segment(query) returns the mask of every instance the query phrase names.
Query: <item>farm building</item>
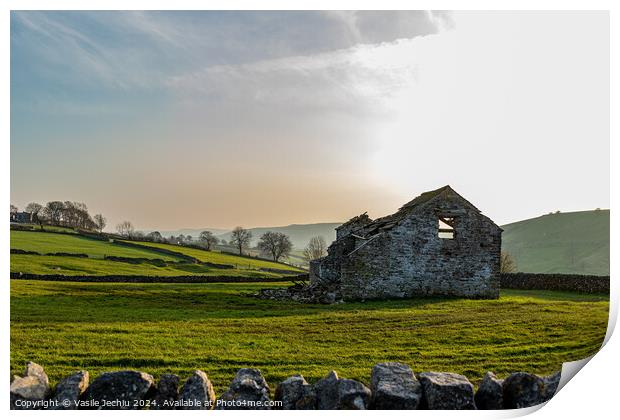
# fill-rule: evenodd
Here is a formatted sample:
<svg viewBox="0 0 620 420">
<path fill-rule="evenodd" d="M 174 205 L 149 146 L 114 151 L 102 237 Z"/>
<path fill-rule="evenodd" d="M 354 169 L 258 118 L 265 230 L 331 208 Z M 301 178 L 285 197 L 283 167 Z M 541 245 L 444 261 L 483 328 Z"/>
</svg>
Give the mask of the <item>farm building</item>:
<svg viewBox="0 0 620 420">
<path fill-rule="evenodd" d="M 10 223 L 31 223 L 35 222 L 35 216 L 33 213 L 27 212 L 11 212 L 10 215 Z"/>
<path fill-rule="evenodd" d="M 337 299 L 356 300 L 435 295 L 480 298 L 498 298 L 499 294 L 501 238 L 501 228 L 450 187 L 446 186 L 437 190 L 426 192 L 404 205 L 394 214 L 373 220 L 364 214 L 353 218 L 336 229 L 336 240 L 328 247 L 328 256 L 310 262 L 310 290 L 329 292 Z"/>
</svg>

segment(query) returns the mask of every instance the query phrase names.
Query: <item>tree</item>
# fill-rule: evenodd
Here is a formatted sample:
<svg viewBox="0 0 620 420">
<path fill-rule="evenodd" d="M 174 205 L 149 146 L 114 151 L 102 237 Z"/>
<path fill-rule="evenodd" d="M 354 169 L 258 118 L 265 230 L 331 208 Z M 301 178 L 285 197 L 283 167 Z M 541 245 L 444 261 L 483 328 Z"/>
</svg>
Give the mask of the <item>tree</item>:
<svg viewBox="0 0 620 420">
<path fill-rule="evenodd" d="M 517 268 L 517 266 L 513 258 L 509 253 L 501 251 L 500 264 L 500 271 L 503 273 L 511 273 L 516 272 Z"/>
<path fill-rule="evenodd" d="M 230 244 L 234 246 L 238 249 L 240 256 L 244 248 L 248 248 L 252 237 L 252 233 L 250 231 L 243 228 L 238 226 L 232 230 Z"/>
<path fill-rule="evenodd" d="M 163 242 L 164 239 L 160 232 L 156 231 L 153 231 L 146 235 L 146 236 L 150 241 L 157 242 Z"/>
<path fill-rule="evenodd" d="M 185 236 L 185 238 L 188 243 L 192 242 L 193 238 L 191 234 L 190 236 L 189 234 Z"/>
<path fill-rule="evenodd" d="M 48 218 L 50 224 L 55 225 L 59 225 L 63 217 L 63 214 L 65 207 L 64 203 L 60 201 L 52 201 L 47 203 L 45 209 L 44 209 L 46 217 Z"/>
<path fill-rule="evenodd" d="M 25 211 L 29 213 L 36 214 L 38 214 L 43 208 L 44 207 L 40 204 L 35 202 L 31 202 L 33 203 L 29 203 L 25 208 Z"/>
<path fill-rule="evenodd" d="M 101 214 L 97 214 L 94 216 L 94 220 L 95 226 L 101 234 L 103 230 L 106 226 L 107 222 L 106 218 L 102 215 Z"/>
<path fill-rule="evenodd" d="M 131 238 L 134 231 L 134 228 L 132 223 L 128 221 L 124 221 L 116 225 L 116 229 L 119 235 L 120 235 L 124 237 Z"/>
<path fill-rule="evenodd" d="M 320 258 L 326 255 L 327 246 L 325 240 L 322 236 L 318 236 L 311 238 L 308 244 L 303 252 L 304 258 L 309 262 L 316 259 Z"/>
<path fill-rule="evenodd" d="M 18 211 L 18 207 L 12 204 L 10 204 L 10 213 L 17 213 Z"/>
<path fill-rule="evenodd" d="M 199 236 L 199 240 L 204 246 L 207 251 L 211 251 L 212 247 L 218 244 L 219 240 L 218 238 L 214 236 L 212 232 L 208 231 L 202 231 Z"/>
<path fill-rule="evenodd" d="M 37 223 L 42 227 L 43 221 L 43 217 L 40 217 L 41 212 L 42 214 L 43 207 L 40 203 L 32 202 L 27 205 L 25 209 L 26 212 L 31 213 L 31 221 Z"/>
<path fill-rule="evenodd" d="M 293 247 L 289 237 L 283 233 L 268 231 L 262 235 L 258 244 L 258 248 L 265 253 L 270 255 L 276 263 L 281 258 L 289 255 Z"/>
</svg>

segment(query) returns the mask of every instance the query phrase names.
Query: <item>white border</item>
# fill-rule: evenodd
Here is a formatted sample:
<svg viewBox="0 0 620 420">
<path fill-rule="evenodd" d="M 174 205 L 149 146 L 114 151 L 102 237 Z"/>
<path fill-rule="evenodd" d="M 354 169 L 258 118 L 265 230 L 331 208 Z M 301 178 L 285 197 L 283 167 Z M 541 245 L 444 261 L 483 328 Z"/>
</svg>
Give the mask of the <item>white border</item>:
<svg viewBox="0 0 620 420">
<path fill-rule="evenodd" d="M 10 77 L 9 73 L 10 25 L 10 10 L 46 10 L 50 9 L 87 10 L 128 10 L 227 9 L 273 9 L 293 10 L 328 9 L 346 9 L 350 10 L 381 9 L 504 10 L 611 10 L 611 140 L 610 152 L 611 166 L 611 186 L 617 185 L 618 172 L 613 165 L 618 149 L 613 140 L 617 139 L 618 109 L 617 105 L 618 89 L 613 70 L 619 69 L 617 52 L 618 40 L 618 2 L 598 0 L 582 1 L 570 0 L 472 1 L 467 0 L 405 1 L 393 0 L 369 1 L 299 0 L 293 1 L 275 0 L 258 2 L 249 0 L 207 1 L 178 0 L 166 2 L 161 0 L 139 1 L 120 0 L 96 1 L 61 0 L 57 1 L 33 0 L 7 0 L 2 3 L 2 41 L 0 45 L 3 60 L 1 89 L 3 100 L 0 112 L 0 128 L 3 133 L 0 152 L 0 170 L 2 174 L 1 193 L 10 203 Z M 550 416 L 560 418 L 609 418 L 611 413 L 616 414 L 616 382 L 619 372 L 616 354 L 620 354 L 618 340 L 611 337 L 618 313 L 618 289 L 612 280 L 610 322 L 605 346 L 578 375 L 578 379 L 570 381 L 540 412 L 537 408 L 499 412 L 444 412 L 422 411 L 414 413 L 408 412 L 392 412 L 389 416 L 451 419 L 478 418 L 503 418 L 519 416 L 536 411 L 531 417 Z M 2 321 L 1 364 L 5 377 L 9 370 L 9 283 L 8 278 L 0 283 Z M 27 418 L 82 418 L 85 412 L 21 412 L 12 411 L 9 415 Z M 5 222 L 2 226 L 1 243 L 2 249 L 0 256 L 5 273 L 9 272 L 9 227 Z M 616 243 L 618 228 L 612 211 L 611 226 L 611 276 L 615 279 Z M 175 413 L 158 412 L 140 413 L 113 412 L 114 417 L 145 416 L 152 418 L 168 418 Z M 186 416 L 243 416 L 248 415 L 240 412 L 212 412 L 207 414 L 198 412 L 187 412 Z M 323 412 L 320 416 L 347 418 L 360 415 L 353 412 Z M 252 416 L 273 418 L 290 416 L 290 412 L 273 412 L 265 414 L 253 411 Z M 5 381 L 2 394 L 3 408 L 8 410 L 9 396 L 9 382 Z M 376 418 L 385 416 L 385 412 L 367 412 L 367 416 Z M 299 412 L 295 416 L 305 417 L 316 416 L 314 412 Z M 611 193 L 611 207 L 616 208 L 617 197 Z M 88 412 L 90 416 L 106 416 L 110 413 Z"/>
</svg>

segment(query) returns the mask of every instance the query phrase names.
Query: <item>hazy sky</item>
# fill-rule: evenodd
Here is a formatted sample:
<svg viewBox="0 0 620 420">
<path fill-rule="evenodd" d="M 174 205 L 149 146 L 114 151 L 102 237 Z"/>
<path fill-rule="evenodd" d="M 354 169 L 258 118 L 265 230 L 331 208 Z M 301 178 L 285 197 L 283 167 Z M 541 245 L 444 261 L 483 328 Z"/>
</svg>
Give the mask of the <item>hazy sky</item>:
<svg viewBox="0 0 620 420">
<path fill-rule="evenodd" d="M 609 15 L 605 12 L 82 12 L 12 12 L 11 17 L 11 200 L 21 208 L 31 201 L 68 200 L 86 202 L 92 213 L 103 212 L 111 226 L 126 218 L 140 228 L 171 229 L 193 227 L 265 226 L 345 220 L 364 211 L 375 218 L 392 212 L 419 193 L 449 184 L 499 224 L 532 217 L 558 209 L 565 211 L 609 207 Z"/>
</svg>

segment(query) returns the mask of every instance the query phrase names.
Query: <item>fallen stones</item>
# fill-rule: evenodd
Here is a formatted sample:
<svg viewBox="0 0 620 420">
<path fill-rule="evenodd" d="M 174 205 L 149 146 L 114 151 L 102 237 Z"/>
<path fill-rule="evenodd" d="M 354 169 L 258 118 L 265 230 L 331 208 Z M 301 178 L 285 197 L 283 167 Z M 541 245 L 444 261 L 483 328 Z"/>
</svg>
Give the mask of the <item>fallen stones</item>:
<svg viewBox="0 0 620 420">
<path fill-rule="evenodd" d="M 452 410 L 475 409 L 474 394 L 474 390 L 473 386 L 465 376 L 453 373 L 437 372 L 425 372 L 419 374 L 419 379 L 422 385 L 428 409 L 435 410 Z"/>
<path fill-rule="evenodd" d="M 317 398 L 313 387 L 307 383 L 303 376 L 299 375 L 295 375 L 286 379 L 277 386 L 274 401 L 280 401 L 283 405 L 274 407 L 283 410 L 311 410 L 316 409 L 316 404 Z"/>
<path fill-rule="evenodd" d="M 179 398 L 179 386 L 180 380 L 178 376 L 173 374 L 162 374 L 157 387 L 157 392 L 154 398 L 154 402 L 150 407 L 150 409 L 159 410 L 168 410 L 176 408 L 175 404 Z"/>
<path fill-rule="evenodd" d="M 270 409 L 270 389 L 266 381 L 258 369 L 252 369 L 244 368 L 239 370 L 230 385 L 228 390 L 223 394 L 217 402 L 216 409 L 226 410 L 227 409 Z"/>
<path fill-rule="evenodd" d="M 503 381 L 497 378 L 493 372 L 487 372 L 484 377 L 475 395 L 475 404 L 478 409 L 489 410 L 494 410 L 503 409 L 503 389 L 502 385 Z"/>
<path fill-rule="evenodd" d="M 518 372 L 512 374 L 505 379 L 503 383 L 503 393 L 504 407 L 513 409 L 516 408 L 522 408 L 534 406 L 540 404 L 545 401 L 545 384 L 542 378 L 533 374 L 522 372 Z"/>
<path fill-rule="evenodd" d="M 56 402 L 54 409 L 75 409 L 77 406 L 77 402 L 82 394 L 89 387 L 89 373 L 83 370 L 70 375 L 59 382 L 55 389 L 55 395 L 53 400 Z"/>
<path fill-rule="evenodd" d="M 187 380 L 184 385 L 180 396 L 178 409 L 189 410 L 208 410 L 213 409 L 216 399 L 212 384 L 204 371 L 196 370 Z"/>
<path fill-rule="evenodd" d="M 146 408 L 146 404 L 141 404 L 145 399 L 150 397 L 155 392 L 154 381 L 152 376 L 146 373 L 132 370 L 124 370 L 126 371 L 107 372 L 95 379 L 82 395 L 80 399 L 82 403 L 79 407 L 81 409 L 141 409 Z"/>
<path fill-rule="evenodd" d="M 317 400 L 317 409 L 322 410 L 334 410 L 349 409 L 360 410 L 367 409 L 370 402 L 371 392 L 366 386 L 357 381 L 349 379 L 340 379 L 335 371 L 330 371 L 327 376 L 318 381 L 314 386 L 314 390 Z"/>
<path fill-rule="evenodd" d="M 43 408 L 41 403 L 50 395 L 51 391 L 49 384 L 49 380 L 42 367 L 34 362 L 28 362 L 23 377 L 15 376 L 10 386 L 10 401 L 11 409 L 32 409 Z"/>
<path fill-rule="evenodd" d="M 422 386 L 415 376 L 412 370 L 407 365 L 399 363 L 382 363 L 374 366 L 371 375 L 370 388 L 372 396 L 371 403 L 371 407 L 375 409 L 386 410 L 404 410 L 417 409 L 422 399 Z"/>
</svg>

